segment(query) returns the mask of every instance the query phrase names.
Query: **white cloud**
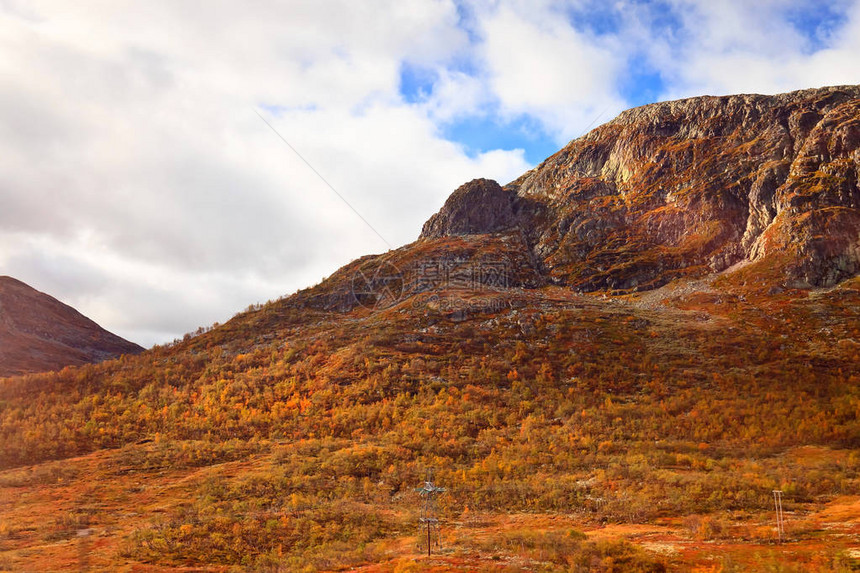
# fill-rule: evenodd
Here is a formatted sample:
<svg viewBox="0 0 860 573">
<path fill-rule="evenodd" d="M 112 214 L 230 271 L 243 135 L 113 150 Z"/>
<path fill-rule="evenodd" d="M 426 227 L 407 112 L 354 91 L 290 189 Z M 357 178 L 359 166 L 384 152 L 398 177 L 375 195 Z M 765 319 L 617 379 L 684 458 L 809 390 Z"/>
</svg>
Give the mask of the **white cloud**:
<svg viewBox="0 0 860 573">
<path fill-rule="evenodd" d="M 443 61 L 466 45 L 452 1 L 365 3 L 345 1 L 238 4 L 103 1 L 86 3 L 32 2 L 24 14 L 4 3 L 0 16 L 0 269 L 68 302 L 107 327 L 146 345 L 228 317 L 248 304 L 290 292 L 313 283 L 355 257 L 385 250 L 385 245 L 259 120 L 254 111 L 270 104 L 284 110 L 273 124 L 395 246 L 415 239 L 422 223 L 455 187 L 472 177 L 489 176 L 509 181 L 528 167 L 521 151 L 493 152 L 469 159 L 462 146 L 443 140 L 425 108 L 403 104 L 398 92 L 400 67 L 405 60 L 426 66 Z"/>
<path fill-rule="evenodd" d="M 844 8 L 848 22 L 833 35 L 825 34 L 826 47 L 817 49 L 809 30 L 801 30 L 790 17 L 793 11 L 822 8 L 797 0 L 773 0 L 758 2 L 735 0 L 724 2 L 710 2 L 702 0 L 677 0 L 673 4 L 683 23 L 683 42 L 676 45 L 674 50 L 653 51 L 654 58 L 669 80 L 668 97 L 683 97 L 706 94 L 720 95 L 734 93 L 775 93 L 813 87 L 856 83 L 860 77 L 860 63 L 856 57 L 858 48 L 857 33 L 860 22 L 859 4 L 838 3 L 833 6 Z"/>
<path fill-rule="evenodd" d="M 443 68 L 438 70 L 439 76 L 435 82 L 432 97 L 428 97 L 421 105 L 431 119 L 440 123 L 449 123 L 467 117 L 483 116 L 490 112 L 488 108 L 494 104 L 493 94 L 486 84 L 486 80 L 461 71 Z"/>
<path fill-rule="evenodd" d="M 561 143 L 578 135 L 604 110 L 620 111 L 624 106 L 617 94 L 617 79 L 628 55 L 617 40 L 603 39 L 580 32 L 574 28 L 562 6 L 551 4 L 512 3 L 502 5 L 483 14 L 481 20 L 481 30 L 485 41 L 480 50 L 486 63 L 491 91 L 499 98 L 503 113 L 510 115 L 528 114 L 541 120 L 546 128 Z"/>
</svg>

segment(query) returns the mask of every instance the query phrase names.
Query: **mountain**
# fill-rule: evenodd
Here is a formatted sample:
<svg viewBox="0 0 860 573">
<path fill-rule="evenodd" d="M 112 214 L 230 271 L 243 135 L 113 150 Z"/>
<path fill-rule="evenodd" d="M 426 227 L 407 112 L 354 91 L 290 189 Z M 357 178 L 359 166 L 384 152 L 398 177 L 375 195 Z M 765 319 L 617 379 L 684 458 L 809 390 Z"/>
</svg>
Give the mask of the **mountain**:
<svg viewBox="0 0 860 573">
<path fill-rule="evenodd" d="M 110 333 L 69 306 L 9 276 L 0 276 L 0 377 L 54 370 L 67 366 L 79 365 L 116 358 L 123 354 L 136 354 L 143 351 L 141 347 Z"/>
<path fill-rule="evenodd" d="M 361 265 L 392 264 L 408 277 L 419 273 L 427 261 L 439 263 L 449 271 L 478 263 L 508 269 L 510 285 L 531 288 L 543 285 L 567 286 L 579 292 L 598 292 L 619 295 L 655 289 L 677 279 L 698 279 L 725 271 L 744 268 L 743 276 L 755 275 L 748 288 L 773 289 L 829 287 L 860 273 L 860 193 L 857 182 L 860 147 L 860 86 L 842 86 L 794 92 L 775 96 L 749 95 L 693 98 L 632 108 L 573 142 L 505 187 L 484 178 L 460 186 L 425 224 L 417 242 L 381 256 L 363 258 Z M 353 264 L 314 291 L 312 305 L 326 309 L 347 309 L 357 305 L 348 276 L 355 270 Z M 404 294 L 422 292 L 422 281 L 405 284 Z"/>
<path fill-rule="evenodd" d="M 457 189 L 411 245 L 349 263 L 321 284 L 246 312 L 200 335 L 132 357 L 0 382 L 0 569 L 356 571 L 848 571 L 860 566 L 860 279 L 857 275 L 858 87 L 838 87 L 771 96 L 703 97 L 632 109 L 571 143 L 538 167 L 505 186 L 480 178 Z M 774 521 L 774 491 L 781 492 L 786 522 L 779 534 Z M 427 504 L 429 469 L 439 498 Z"/>
<path fill-rule="evenodd" d="M 479 180 L 460 188 L 424 227 L 422 239 L 519 229 L 552 281 L 586 291 L 605 289 L 624 292 L 654 288 L 678 277 L 702 276 L 741 263 L 755 262 L 762 269 L 777 269 L 782 284 L 800 287 L 829 286 L 856 275 L 860 267 L 860 194 L 857 187 L 860 140 L 860 87 L 844 86 L 769 96 L 748 95 L 694 98 L 645 106 L 630 110 L 573 142 L 538 166 L 503 188 L 491 181 Z"/>
</svg>

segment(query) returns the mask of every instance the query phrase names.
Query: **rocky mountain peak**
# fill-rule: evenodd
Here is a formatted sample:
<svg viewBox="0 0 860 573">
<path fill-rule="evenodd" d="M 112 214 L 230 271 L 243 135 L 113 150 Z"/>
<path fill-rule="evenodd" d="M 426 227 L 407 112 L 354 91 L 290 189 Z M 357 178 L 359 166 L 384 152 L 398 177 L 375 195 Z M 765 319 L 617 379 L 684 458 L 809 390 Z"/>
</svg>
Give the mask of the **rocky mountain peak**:
<svg viewBox="0 0 860 573">
<path fill-rule="evenodd" d="M 531 253 L 552 281 L 584 290 L 630 291 L 654 288 L 680 276 L 696 276 L 725 270 L 736 263 L 756 263 L 771 279 L 789 286 L 829 286 L 860 272 L 860 202 L 860 85 L 805 90 L 772 96 L 759 95 L 709 96 L 653 104 L 631 109 L 574 141 L 534 169 L 504 187 L 479 179 L 458 189 L 424 227 L 421 239 L 478 233 L 496 233 L 515 226 L 524 231 Z"/>
<path fill-rule="evenodd" d="M 517 223 L 515 204 L 517 197 L 515 193 L 500 186 L 496 181 L 488 179 L 474 179 L 455 190 L 448 199 L 442 209 L 425 223 L 420 237 L 426 238 L 499 232 L 514 227 Z"/>
</svg>

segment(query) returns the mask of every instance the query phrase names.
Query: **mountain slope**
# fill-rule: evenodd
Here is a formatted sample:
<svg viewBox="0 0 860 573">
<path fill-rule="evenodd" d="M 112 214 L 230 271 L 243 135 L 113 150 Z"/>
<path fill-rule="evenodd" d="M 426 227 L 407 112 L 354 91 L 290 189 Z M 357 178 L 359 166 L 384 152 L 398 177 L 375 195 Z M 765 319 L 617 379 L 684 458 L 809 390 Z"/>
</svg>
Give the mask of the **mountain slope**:
<svg viewBox="0 0 860 573">
<path fill-rule="evenodd" d="M 507 187 L 479 179 L 458 189 L 412 245 L 352 262 L 315 287 L 247 312 L 199 336 L 121 360 L 1 381 L 0 396 L 0 569 L 223 570 L 487 571 L 853 570 L 860 531 L 860 280 L 852 269 L 857 155 L 835 144 L 805 183 L 803 153 L 785 145 L 792 167 L 783 179 L 756 187 L 762 154 L 745 161 L 773 125 L 753 119 L 800 103 L 833 118 L 840 105 L 849 109 L 858 88 L 830 88 L 771 97 L 702 98 L 639 108 L 579 139 Z M 417 492 L 429 467 L 446 493 L 439 498 L 440 554 L 424 559 L 426 537 L 416 534 L 422 500 Z M 784 491 L 790 543 L 775 544 L 772 490 Z M 821 142 L 851 140 L 833 135 L 851 119 L 817 123 Z M 845 177 L 826 177 L 824 171 L 839 167 Z M 672 109 L 686 119 L 669 122 Z"/>
<path fill-rule="evenodd" d="M 6 276 L 0 276 L 0 377 L 59 369 L 65 366 L 78 365 L 115 358 L 122 354 L 136 354 L 142 351 L 141 347 L 110 333 L 72 308 L 43 293 L 37 291 L 17 280 Z"/>
</svg>

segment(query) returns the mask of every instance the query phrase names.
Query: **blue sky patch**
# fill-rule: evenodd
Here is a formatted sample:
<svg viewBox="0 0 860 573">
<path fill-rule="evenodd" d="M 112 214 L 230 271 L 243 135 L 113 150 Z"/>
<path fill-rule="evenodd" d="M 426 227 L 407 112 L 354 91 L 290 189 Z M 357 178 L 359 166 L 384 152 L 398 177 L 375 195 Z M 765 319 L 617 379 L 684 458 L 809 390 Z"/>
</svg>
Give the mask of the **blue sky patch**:
<svg viewBox="0 0 860 573">
<path fill-rule="evenodd" d="M 437 75 L 434 70 L 405 62 L 401 65 L 400 74 L 400 81 L 399 90 L 405 101 L 409 103 L 419 103 L 429 98 L 433 91 L 434 85 L 437 79 Z"/>
<path fill-rule="evenodd" d="M 573 28 L 580 32 L 598 35 L 608 35 L 618 33 L 621 23 L 621 16 L 619 12 L 612 3 L 604 2 L 593 2 L 580 7 L 572 7 L 567 10 L 567 15 L 568 21 Z"/>
<path fill-rule="evenodd" d="M 664 39 L 677 40 L 677 35 L 684 27 L 684 23 L 682 19 L 670 3 L 661 0 L 653 2 L 643 2 L 639 3 L 647 5 L 650 27 L 653 34 Z"/>
<path fill-rule="evenodd" d="M 660 71 L 650 64 L 644 55 L 638 54 L 627 63 L 627 73 L 619 86 L 620 94 L 630 107 L 636 107 L 658 101 L 665 90 L 666 86 Z"/>
<path fill-rule="evenodd" d="M 478 32 L 478 24 L 477 19 L 474 13 L 474 9 L 464 0 L 455 0 L 455 4 L 458 17 L 458 27 L 466 32 L 471 44 L 479 42 L 481 38 Z"/>
<path fill-rule="evenodd" d="M 786 18 L 798 31 L 806 37 L 809 43 L 806 53 L 813 53 L 827 47 L 830 36 L 847 22 L 848 18 L 847 13 L 850 3 L 844 1 L 824 2 L 814 0 L 789 9 Z"/>
<path fill-rule="evenodd" d="M 558 150 L 561 146 L 545 133 L 537 120 L 527 115 L 522 115 L 511 121 L 505 122 L 494 116 L 472 117 L 442 127 L 442 135 L 448 140 L 462 144 L 471 158 L 483 152 L 499 149 L 524 149 L 526 159 L 529 163 L 537 164 Z"/>
</svg>

